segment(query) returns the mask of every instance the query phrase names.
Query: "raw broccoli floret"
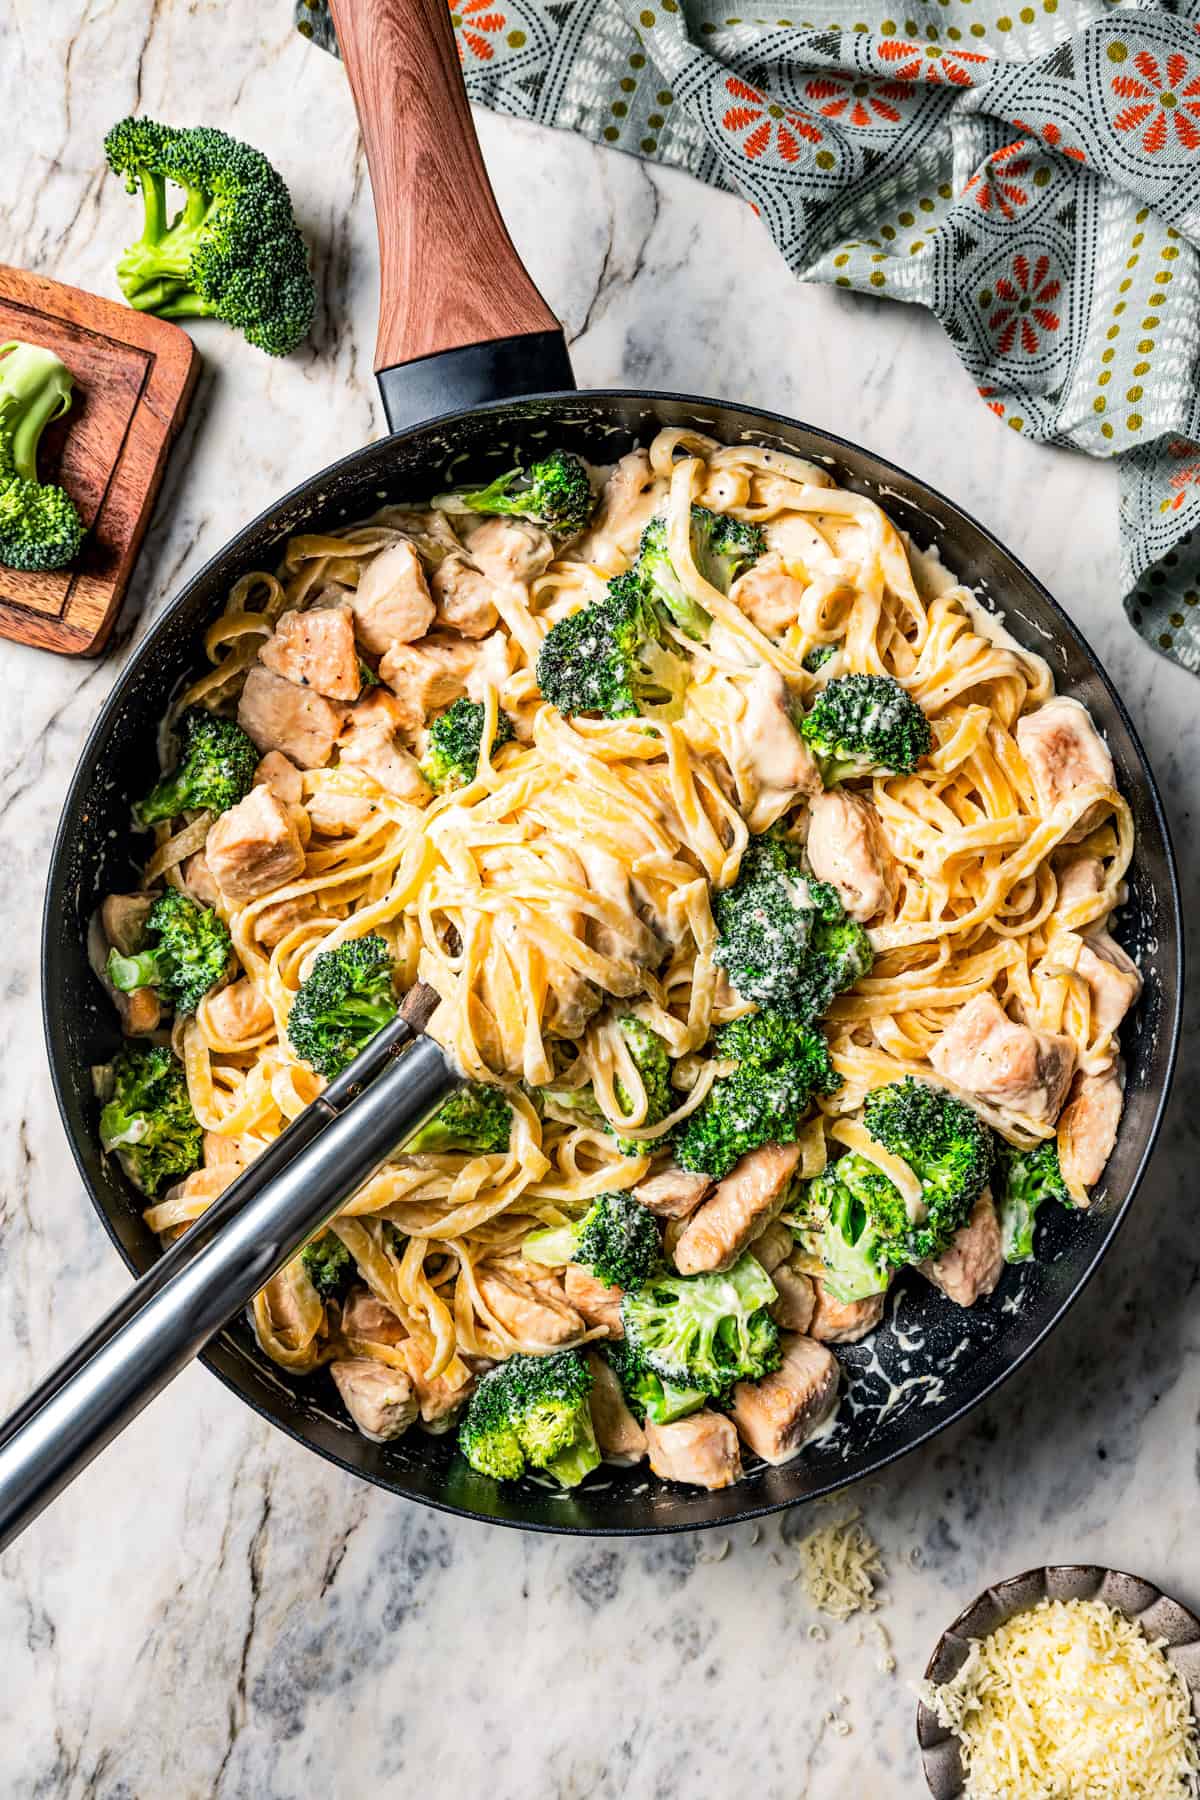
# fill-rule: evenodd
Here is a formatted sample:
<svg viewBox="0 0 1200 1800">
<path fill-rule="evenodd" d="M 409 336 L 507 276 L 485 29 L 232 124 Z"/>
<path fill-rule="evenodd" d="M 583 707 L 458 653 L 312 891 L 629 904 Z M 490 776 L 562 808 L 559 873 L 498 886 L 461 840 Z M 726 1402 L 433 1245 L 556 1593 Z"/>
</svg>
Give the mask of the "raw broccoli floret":
<svg viewBox="0 0 1200 1800">
<path fill-rule="evenodd" d="M 552 1268 L 573 1262 L 589 1269 L 602 1284 L 626 1289 L 638 1285 L 649 1277 L 661 1261 L 662 1247 L 655 1216 L 627 1193 L 609 1192 L 598 1195 L 585 1215 L 570 1225 L 533 1231 L 523 1241 L 522 1254 L 529 1260 Z"/>
<path fill-rule="evenodd" d="M 133 810 L 136 824 L 145 827 L 162 820 L 169 820 L 186 811 L 205 810 L 220 814 L 238 803 L 250 790 L 260 754 L 250 738 L 236 722 L 196 707 L 184 712 L 178 724 L 181 752 L 180 761 Z"/>
<path fill-rule="evenodd" d="M 593 1373 L 580 1351 L 568 1350 L 545 1356 L 515 1355 L 484 1375 L 474 1393 L 458 1431 L 458 1446 L 473 1469 L 499 1480 L 517 1479 L 530 1468 L 547 1470 L 563 1487 L 575 1487 L 600 1461 L 589 1405 Z"/>
<path fill-rule="evenodd" d="M 901 1197 L 892 1183 L 866 1158 L 851 1151 L 808 1183 L 803 1209 L 816 1230 L 816 1242 L 825 1265 L 824 1284 L 840 1301 L 850 1303 L 887 1290 L 894 1271 L 893 1246 L 908 1226 Z"/>
<path fill-rule="evenodd" d="M 601 1351 L 618 1377 L 629 1408 L 638 1422 L 643 1424 L 647 1419 L 656 1424 L 666 1424 L 695 1412 L 704 1406 L 709 1396 L 698 1388 L 682 1387 L 664 1380 L 649 1367 L 641 1353 L 626 1338 L 601 1345 Z"/>
<path fill-rule="evenodd" d="M 705 579 L 722 593 L 727 593 L 734 580 L 765 551 L 765 539 L 761 528 L 695 505 L 691 509 L 691 549 L 694 562 Z M 636 571 L 649 598 L 666 611 L 683 632 L 697 641 L 705 639 L 712 624 L 709 614 L 687 594 L 669 555 L 666 518 L 658 514 L 648 522 L 642 534 Z"/>
<path fill-rule="evenodd" d="M 840 647 L 837 643 L 826 643 L 813 646 L 804 657 L 802 666 L 808 673 L 815 674 L 831 660 L 837 652 Z"/>
<path fill-rule="evenodd" d="M 111 1094 L 100 1115 L 100 1137 L 104 1150 L 117 1152 L 128 1175 L 143 1192 L 152 1197 L 165 1182 L 181 1179 L 201 1165 L 203 1132 L 191 1106 L 183 1068 L 166 1045 L 120 1051 L 111 1066 Z"/>
<path fill-rule="evenodd" d="M 662 1275 L 623 1295 L 620 1310 L 628 1344 L 649 1370 L 677 1388 L 691 1388 L 713 1398 L 723 1398 L 738 1380 L 757 1380 L 778 1366 L 780 1355 L 778 1329 L 766 1309 L 777 1299 L 775 1286 L 755 1258 L 747 1253 L 727 1272 L 692 1276 Z"/>
<path fill-rule="evenodd" d="M 891 676 L 852 674 L 830 679 L 800 723 L 800 733 L 818 759 L 827 788 L 847 778 L 881 772 L 910 773 L 932 746 L 932 732 L 924 712 L 900 684 Z"/>
<path fill-rule="evenodd" d="M 507 1149 L 511 1131 L 512 1109 L 498 1088 L 471 1082 L 449 1097 L 438 1111 L 404 1146 L 406 1153 L 497 1152 Z"/>
<path fill-rule="evenodd" d="M 473 781 L 477 773 L 485 715 L 484 705 L 461 697 L 435 719 L 429 731 L 427 749 L 421 764 L 422 771 L 431 785 L 440 790 L 451 789 Z M 497 713 L 496 727 L 491 748 L 492 752 L 513 738 L 513 728 L 508 715 L 501 711 Z"/>
<path fill-rule="evenodd" d="M 594 713 L 610 718 L 629 717 L 656 707 L 677 715 L 688 679 L 687 661 L 663 644 L 661 616 L 644 592 L 635 569 L 611 579 L 602 598 L 554 625 L 542 643 L 536 666 L 537 683 L 546 700 L 563 714 Z"/>
<path fill-rule="evenodd" d="M 790 1010 L 805 1022 L 823 1015 L 834 998 L 870 970 L 874 958 L 865 929 L 846 916 L 835 889 L 802 874 L 785 844 L 776 837 L 760 836 L 748 843 L 735 884 L 715 897 L 713 910 L 718 933 L 713 959 L 724 968 L 733 987 L 745 999 Z"/>
<path fill-rule="evenodd" d="M 107 973 L 116 989 L 129 992 L 141 987 L 154 987 L 178 1013 L 193 1013 L 204 996 L 227 971 L 231 946 L 229 931 L 214 909 L 205 907 L 173 888 L 156 900 L 146 919 L 148 945 L 127 958 L 114 949 L 109 954 Z"/>
<path fill-rule="evenodd" d="M 445 510 L 520 516 L 542 526 L 554 536 L 573 537 L 585 528 L 593 507 L 593 497 L 586 464 L 576 454 L 557 450 L 526 468 L 514 467 L 487 484 L 464 487 L 436 496 L 431 505 Z"/>
<path fill-rule="evenodd" d="M 1053 1199 L 1068 1207 L 1074 1204 L 1062 1175 L 1055 1139 L 1047 1139 L 1033 1150 L 1023 1151 L 1002 1141 L 997 1146 L 996 1187 L 1004 1257 L 1009 1264 L 1032 1260 L 1036 1214 L 1043 1202 Z"/>
<path fill-rule="evenodd" d="M 83 525 L 74 503 L 61 487 L 38 481 L 37 450 L 44 427 L 71 408 L 74 377 L 56 355 L 41 347 L 13 340 L 0 348 L 0 564 L 22 571 L 43 571 L 61 568 L 73 559 L 82 541 Z"/>
<path fill-rule="evenodd" d="M 334 1232 L 326 1230 L 304 1247 L 300 1258 L 313 1286 L 323 1299 L 339 1298 L 344 1293 L 354 1278 L 355 1266 L 348 1250 Z"/>
<path fill-rule="evenodd" d="M 266 157 L 252 147 L 210 127 L 176 128 L 129 117 L 111 128 L 104 142 L 108 163 L 134 193 L 140 184 L 144 203 L 143 235 L 119 258 L 116 278 L 132 307 L 171 318 L 212 315 L 242 331 L 250 342 L 275 356 L 289 352 L 309 333 L 315 309 L 315 289 L 286 185 Z M 167 196 L 168 181 L 183 189 L 183 208 L 171 219 Z"/>
<path fill-rule="evenodd" d="M 316 956 L 307 979 L 300 986 L 288 1018 L 287 1033 L 295 1053 L 330 1080 L 342 1071 L 397 1011 L 391 954 L 384 938 L 373 933 L 343 943 Z"/>
<path fill-rule="evenodd" d="M 717 1079 L 699 1108 L 683 1124 L 675 1140 L 676 1162 L 687 1171 L 708 1173 L 718 1180 L 728 1173 L 742 1156 L 766 1143 L 786 1144 L 796 1139 L 814 1095 L 834 1093 L 843 1084 L 831 1061 L 825 1035 L 788 1014 L 762 1010 L 755 1015 L 734 1022 L 717 1033 L 714 1050 L 718 1057 L 736 1059 L 734 1071 Z"/>
</svg>

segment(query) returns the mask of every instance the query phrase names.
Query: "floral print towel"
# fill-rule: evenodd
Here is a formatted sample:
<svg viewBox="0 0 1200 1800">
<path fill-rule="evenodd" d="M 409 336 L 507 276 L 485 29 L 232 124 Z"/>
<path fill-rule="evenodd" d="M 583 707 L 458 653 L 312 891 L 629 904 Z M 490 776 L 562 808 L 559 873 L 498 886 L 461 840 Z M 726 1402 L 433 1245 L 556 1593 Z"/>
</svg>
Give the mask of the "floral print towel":
<svg viewBox="0 0 1200 1800">
<path fill-rule="evenodd" d="M 716 0 L 450 0 L 469 93 L 477 102 L 675 165 L 748 198 L 797 275 L 931 308 L 990 409 L 1019 434 L 1119 459 L 1123 594 L 1132 622 L 1149 643 L 1193 671 L 1200 667 L 1200 147 L 1200 0 L 799 0 L 800 17 L 728 16 Z M 298 29 L 328 48 L 337 48 L 323 0 L 298 0 Z"/>
</svg>

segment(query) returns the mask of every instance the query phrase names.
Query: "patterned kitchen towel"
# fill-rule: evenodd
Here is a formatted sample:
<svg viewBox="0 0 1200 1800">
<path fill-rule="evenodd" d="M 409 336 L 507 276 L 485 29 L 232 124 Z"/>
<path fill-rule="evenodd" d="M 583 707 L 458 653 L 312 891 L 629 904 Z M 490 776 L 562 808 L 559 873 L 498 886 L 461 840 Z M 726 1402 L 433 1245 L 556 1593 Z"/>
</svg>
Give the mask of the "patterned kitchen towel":
<svg viewBox="0 0 1200 1800">
<path fill-rule="evenodd" d="M 936 314 L 989 409 L 1021 435 L 1119 459 L 1123 594 L 1132 622 L 1148 642 L 1194 672 L 1200 667 L 1200 89 L 1200 0 L 902 0 L 799 0 L 805 18 L 726 17 L 715 0 L 450 0 L 469 93 L 479 103 L 677 166 L 747 197 L 798 276 L 927 306 Z M 327 48 L 337 49 L 324 0 L 298 0 L 297 28 Z"/>
</svg>

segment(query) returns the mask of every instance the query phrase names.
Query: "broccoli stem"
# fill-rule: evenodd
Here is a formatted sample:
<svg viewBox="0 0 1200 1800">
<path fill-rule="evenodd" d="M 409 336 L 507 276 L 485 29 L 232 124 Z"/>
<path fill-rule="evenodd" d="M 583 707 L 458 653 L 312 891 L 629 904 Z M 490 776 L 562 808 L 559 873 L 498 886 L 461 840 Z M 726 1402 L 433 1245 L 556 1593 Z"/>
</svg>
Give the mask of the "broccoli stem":
<svg viewBox="0 0 1200 1800">
<path fill-rule="evenodd" d="M 123 992 L 131 992 L 139 988 L 157 986 L 160 981 L 161 972 L 156 950 L 148 950 L 126 957 L 114 949 L 110 953 L 107 966 L 108 978 L 115 988 Z"/>
<path fill-rule="evenodd" d="M 5 346 L 2 363 L 4 396 L 0 416 L 7 426 L 15 413 L 15 422 L 10 425 L 10 444 L 13 468 L 18 477 L 36 483 L 38 479 L 36 465 L 38 442 L 47 424 L 70 408 L 73 381 L 69 372 L 52 352 L 39 346 L 16 342 Z"/>
<path fill-rule="evenodd" d="M 589 1424 L 581 1431 L 577 1440 L 555 1456 L 546 1465 L 547 1471 L 565 1488 L 575 1487 L 591 1472 L 599 1466 L 601 1460 L 595 1438 Z"/>
</svg>

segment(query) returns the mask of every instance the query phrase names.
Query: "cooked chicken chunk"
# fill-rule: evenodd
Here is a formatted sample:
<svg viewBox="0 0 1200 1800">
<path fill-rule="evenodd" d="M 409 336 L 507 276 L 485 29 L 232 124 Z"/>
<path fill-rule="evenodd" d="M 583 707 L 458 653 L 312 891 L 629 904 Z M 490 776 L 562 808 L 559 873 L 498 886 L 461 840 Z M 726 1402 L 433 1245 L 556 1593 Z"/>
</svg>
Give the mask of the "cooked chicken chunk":
<svg viewBox="0 0 1200 1800">
<path fill-rule="evenodd" d="M 739 1382 L 733 1389 L 732 1416 L 738 1431 L 751 1450 L 771 1464 L 778 1465 L 791 1459 L 811 1434 L 834 1411 L 840 1371 L 836 1359 L 824 1345 L 807 1336 L 785 1332 L 781 1339 L 782 1358 L 778 1369 L 757 1382 Z"/>
<path fill-rule="evenodd" d="M 478 1274 L 478 1289 L 485 1306 L 504 1330 L 524 1344 L 533 1344 L 548 1349 L 572 1341 L 583 1334 L 585 1327 L 581 1315 L 544 1285 L 535 1288 L 504 1271 L 481 1267 Z"/>
<path fill-rule="evenodd" d="M 1087 982 L 1090 989 L 1093 1035 L 1109 1034 L 1115 1031 L 1142 991 L 1143 981 L 1137 965 L 1108 933 L 1093 930 L 1085 936 L 1076 963 L 1076 970 Z"/>
<path fill-rule="evenodd" d="M 206 1130 L 203 1137 L 203 1160 L 205 1168 L 230 1167 L 239 1170 L 246 1165 L 240 1138 Z"/>
<path fill-rule="evenodd" d="M 458 1356 L 453 1357 L 445 1370 L 435 1378 L 428 1375 L 429 1358 L 416 1338 L 410 1336 L 399 1347 L 399 1353 L 417 1396 L 421 1421 L 427 1431 L 438 1435 L 451 1429 L 468 1402 L 475 1385 L 475 1378 Z"/>
<path fill-rule="evenodd" d="M 731 586 L 730 597 L 760 631 L 769 638 L 780 638 L 796 621 L 806 584 L 790 574 L 783 558 L 776 552 L 768 552 Z"/>
<path fill-rule="evenodd" d="M 513 643 L 506 631 L 498 629 L 472 647 L 473 659 L 466 675 L 466 691 L 470 699 L 477 703 L 482 702 L 489 687 L 501 688 L 511 672 L 513 656 Z M 523 734 L 519 719 L 516 723 L 518 738 Z"/>
<path fill-rule="evenodd" d="M 658 1173 L 640 1182 L 632 1191 L 640 1203 L 657 1216 L 670 1219 L 682 1219 L 692 1213 L 708 1193 L 713 1184 L 710 1176 L 684 1171 L 671 1162 Z"/>
<path fill-rule="evenodd" d="M 777 1325 L 784 1330 L 806 1333 L 810 1331 L 816 1308 L 816 1296 L 813 1282 L 807 1274 L 785 1263 L 770 1271 L 779 1298 L 769 1309 Z"/>
<path fill-rule="evenodd" d="M 431 635 L 416 644 L 398 644 L 384 656 L 380 665 L 381 678 L 392 690 L 398 705 L 400 727 L 413 733 L 424 724 L 428 716 L 447 707 L 467 691 L 467 678 L 478 653 L 475 646 L 460 638 Z"/>
<path fill-rule="evenodd" d="M 594 1352 L 588 1352 L 588 1360 L 593 1379 L 589 1404 L 598 1446 L 604 1461 L 626 1466 L 640 1462 L 647 1455 L 647 1442 L 645 1433 L 634 1417 L 626 1403 L 619 1380 L 605 1358 Z"/>
<path fill-rule="evenodd" d="M 870 800 L 840 788 L 816 795 L 812 800 L 806 852 L 815 877 L 835 887 L 849 917 L 863 923 L 891 910 L 896 890 L 896 866 L 884 836 L 879 816 Z"/>
<path fill-rule="evenodd" d="M 252 900 L 290 882 L 303 872 L 306 859 L 294 821 L 276 795 L 266 785 L 259 785 L 215 821 L 208 833 L 205 845 L 205 857 L 224 895 L 235 904 Z"/>
<path fill-rule="evenodd" d="M 768 1274 L 772 1274 L 793 1253 L 794 1240 L 790 1229 L 780 1220 L 772 1220 L 750 1245 L 751 1253 Z"/>
<path fill-rule="evenodd" d="M 151 987 L 140 987 L 127 992 L 110 988 L 111 995 L 119 1016 L 123 1035 L 127 1037 L 139 1037 L 149 1035 L 158 1029 L 162 1021 L 162 1006 L 157 990 Z"/>
<path fill-rule="evenodd" d="M 568 1303 L 581 1315 L 587 1327 L 604 1326 L 611 1339 L 619 1339 L 625 1336 L 620 1312 L 621 1288 L 614 1286 L 606 1286 L 581 1265 L 568 1264 L 563 1272 L 563 1286 Z"/>
<path fill-rule="evenodd" d="M 734 771 L 748 825 L 754 833 L 767 829 L 798 797 L 822 793 L 824 784 L 813 756 L 791 722 L 786 685 L 778 672 L 763 665 L 742 685 L 745 707 L 733 737 Z"/>
<path fill-rule="evenodd" d="M 270 1004 L 251 980 L 242 978 L 208 997 L 206 1012 L 208 1025 L 221 1039 L 230 1044 L 244 1043 L 273 1029 L 274 1017 Z"/>
<path fill-rule="evenodd" d="M 375 808 L 370 800 L 362 796 L 342 792 L 329 788 L 319 788 L 309 798 L 306 809 L 314 831 L 328 837 L 350 836 L 357 832 L 374 816 Z"/>
<path fill-rule="evenodd" d="M 273 950 L 295 927 L 314 915 L 314 904 L 311 895 L 301 895 L 267 905 L 257 914 L 254 928 L 257 939 L 268 950 Z"/>
<path fill-rule="evenodd" d="M 705 1409 L 672 1423 L 658 1426 L 647 1420 L 645 1433 L 651 1471 L 660 1478 L 714 1490 L 732 1485 L 741 1477 L 742 1469 L 736 1429 L 730 1420 L 715 1412 Z"/>
<path fill-rule="evenodd" d="M 271 751 L 259 761 L 254 776 L 254 783 L 267 785 L 286 806 L 299 805 L 303 797 L 303 777 L 301 772 L 289 758 L 278 751 Z"/>
<path fill-rule="evenodd" d="M 610 991 L 620 994 L 636 994 L 643 988 L 642 970 L 656 967 L 663 959 L 666 948 L 658 936 L 635 912 L 628 873 L 618 858 L 597 842 L 580 842 L 577 846 L 578 857 L 583 866 L 589 890 L 599 898 L 614 902 L 620 910 L 620 923 L 612 925 L 598 919 L 591 919 L 588 930 L 592 945 L 603 956 L 633 965 L 628 980 L 612 986 Z"/>
<path fill-rule="evenodd" d="M 743 1157 L 688 1222 L 675 1248 L 675 1266 L 684 1275 L 728 1269 L 783 1206 L 800 1153 L 799 1146 L 767 1144 Z"/>
<path fill-rule="evenodd" d="M 408 1378 L 401 1372 L 369 1358 L 351 1358 L 332 1361 L 330 1372 L 344 1404 L 359 1430 L 374 1441 L 384 1442 L 402 1435 L 418 1417 L 418 1403 Z"/>
<path fill-rule="evenodd" d="M 419 556 L 412 543 L 402 539 L 377 554 L 364 568 L 351 602 L 359 642 L 372 654 L 383 656 L 396 645 L 409 643 L 423 637 L 433 623 L 435 611 Z"/>
<path fill-rule="evenodd" d="M 190 896 L 204 906 L 215 907 L 220 899 L 220 892 L 203 851 L 190 856 L 183 864 L 181 871 L 184 888 Z"/>
<path fill-rule="evenodd" d="M 1112 787 L 1115 778 L 1112 757 L 1084 706 L 1068 697 L 1058 696 L 1016 722 L 1016 740 L 1029 770 L 1042 816 L 1046 817 L 1081 785 L 1097 783 Z M 1102 802 L 1084 812 L 1064 841 L 1078 841 L 1093 829 L 1105 813 Z"/>
<path fill-rule="evenodd" d="M 832 1294 L 823 1281 L 818 1278 L 813 1280 L 815 1306 L 808 1327 L 809 1335 L 824 1343 L 849 1343 L 859 1341 L 877 1327 L 883 1315 L 886 1296 L 881 1293 L 851 1302 L 842 1301 Z"/>
<path fill-rule="evenodd" d="M 942 1255 L 919 1264 L 920 1271 L 951 1300 L 963 1307 L 973 1306 L 979 1297 L 989 1295 L 994 1289 L 1004 1268 L 1000 1227 L 990 1190 L 985 1189 L 976 1201 L 969 1221 L 960 1229 Z"/>
<path fill-rule="evenodd" d="M 536 525 L 517 518 L 493 517 L 473 529 L 466 540 L 466 547 L 473 562 L 495 582 L 526 582 L 543 572 L 553 558 L 554 546 L 549 536 Z"/>
<path fill-rule="evenodd" d="M 341 1315 L 341 1334 L 346 1340 L 396 1346 L 406 1338 L 407 1332 L 402 1322 L 392 1310 L 365 1286 L 352 1288 L 343 1305 Z"/>
<path fill-rule="evenodd" d="M 358 655 L 354 633 L 354 615 L 349 606 L 344 604 L 301 611 L 286 611 L 279 617 L 274 633 L 259 650 L 259 659 L 264 667 L 293 683 L 339 701 L 350 702 L 358 697 L 361 681 Z"/>
<path fill-rule="evenodd" d="M 588 541 L 594 537 L 614 546 L 621 554 L 631 558 L 636 555 L 643 530 L 656 510 L 666 490 L 666 482 L 656 482 L 647 452 L 642 448 L 628 453 L 618 461 L 606 481 Z"/>
<path fill-rule="evenodd" d="M 437 622 L 470 638 L 482 638 L 495 629 L 499 622 L 499 615 L 492 596 L 492 583 L 482 571 L 476 568 L 459 552 L 446 556 L 432 575 L 430 586 L 436 609 Z"/>
<path fill-rule="evenodd" d="M 398 745 L 391 730 L 387 727 L 354 728 L 340 748 L 339 763 L 360 768 L 387 792 L 411 804 L 419 804 L 429 798 L 431 791 L 416 760 L 407 749 Z"/>
<path fill-rule="evenodd" d="M 930 1059 L 937 1072 L 966 1091 L 1039 1120 L 1053 1121 L 1061 1108 L 1074 1069 L 1075 1047 L 1068 1037 L 1040 1032 L 1009 1019 L 992 993 L 982 993 L 961 1008 L 931 1050 Z"/>
<path fill-rule="evenodd" d="M 1100 859 L 1090 856 L 1077 856 L 1058 871 L 1058 908 L 1064 910 L 1098 894 L 1104 886 L 1104 868 Z"/>
<path fill-rule="evenodd" d="M 101 925 L 108 944 L 123 956 L 131 956 L 141 948 L 146 932 L 148 916 L 154 904 L 154 896 L 139 894 L 115 894 L 105 898 L 101 906 Z"/>
<path fill-rule="evenodd" d="M 1061 1169 L 1066 1179 L 1090 1188 L 1100 1180 L 1115 1143 L 1123 1106 L 1124 1088 L 1124 1069 L 1119 1060 L 1112 1068 L 1100 1074 L 1077 1074 L 1058 1124 L 1057 1142 Z"/>
<path fill-rule="evenodd" d="M 249 670 L 238 706 L 238 721 L 261 752 L 280 751 L 303 769 L 325 766 L 342 726 L 342 711 L 322 695 L 296 685 L 260 665 Z"/>
</svg>

